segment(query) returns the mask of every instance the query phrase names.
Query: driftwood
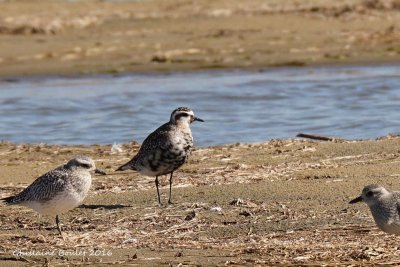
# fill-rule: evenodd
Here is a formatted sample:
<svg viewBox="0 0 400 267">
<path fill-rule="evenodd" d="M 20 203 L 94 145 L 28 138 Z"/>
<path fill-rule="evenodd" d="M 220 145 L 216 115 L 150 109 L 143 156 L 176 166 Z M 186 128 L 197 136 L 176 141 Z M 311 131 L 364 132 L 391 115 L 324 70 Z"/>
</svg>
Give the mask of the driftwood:
<svg viewBox="0 0 400 267">
<path fill-rule="evenodd" d="M 297 137 L 306 138 L 315 140 L 328 141 L 334 141 L 335 139 L 336 138 L 321 136 L 308 134 L 302 133 L 300 133 L 295 136 Z"/>
</svg>

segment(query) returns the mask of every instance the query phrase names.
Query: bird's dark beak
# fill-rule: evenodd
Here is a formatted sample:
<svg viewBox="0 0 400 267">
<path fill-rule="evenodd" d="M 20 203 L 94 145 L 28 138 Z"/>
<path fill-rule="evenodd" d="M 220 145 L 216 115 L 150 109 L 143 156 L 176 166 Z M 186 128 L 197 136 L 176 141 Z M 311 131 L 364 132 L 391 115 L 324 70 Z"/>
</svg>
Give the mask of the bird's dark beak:
<svg viewBox="0 0 400 267">
<path fill-rule="evenodd" d="M 197 117 L 194 117 L 194 121 L 198 121 L 203 122 L 205 121 Z"/>
<path fill-rule="evenodd" d="M 94 173 L 95 171 L 95 174 L 103 175 L 107 175 L 108 174 L 104 171 L 100 169 L 95 169 Z"/>
<path fill-rule="evenodd" d="M 363 200 L 361 196 L 358 197 L 350 201 L 349 204 L 354 204 L 360 202 L 364 201 Z"/>
</svg>

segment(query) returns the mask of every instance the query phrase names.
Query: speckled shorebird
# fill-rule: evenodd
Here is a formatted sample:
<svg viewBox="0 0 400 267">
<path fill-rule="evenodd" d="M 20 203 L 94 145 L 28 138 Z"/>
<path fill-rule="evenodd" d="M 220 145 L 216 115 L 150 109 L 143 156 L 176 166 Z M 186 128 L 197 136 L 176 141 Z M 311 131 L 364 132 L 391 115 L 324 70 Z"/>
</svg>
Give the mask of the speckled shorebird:
<svg viewBox="0 0 400 267">
<path fill-rule="evenodd" d="M 362 191 L 362 195 L 350 201 L 349 203 L 352 204 L 359 202 L 365 202 L 369 207 L 376 224 L 381 230 L 390 234 L 400 235 L 400 192 L 394 191 L 390 191 L 379 185 L 374 184 L 366 186 Z"/>
<path fill-rule="evenodd" d="M 58 232 L 62 235 L 61 228 L 59 222 L 59 215 L 76 207 L 84 200 L 91 186 L 92 181 L 90 171 L 96 170 L 94 161 L 90 158 L 85 156 L 79 156 L 71 160 L 66 164 L 58 167 L 37 178 L 34 182 L 17 195 L 8 197 L 1 199 L 7 204 L 19 204 L 30 208 L 41 214 L 55 216 Z"/>
<path fill-rule="evenodd" d="M 155 182 L 157 193 L 158 202 L 161 206 L 161 201 L 159 191 L 159 185 L 158 176 L 170 174 L 169 185 L 170 183 L 168 204 L 172 204 L 172 182 L 173 172 L 186 162 L 193 146 L 193 139 L 190 127 L 190 124 L 195 121 L 204 121 L 196 117 L 191 109 L 187 107 L 179 107 L 173 111 L 170 117 L 170 121 L 161 126 L 148 136 L 144 141 L 138 153 L 128 162 L 117 169 L 117 171 L 122 171 L 130 169 L 135 170 L 144 175 L 151 176 L 155 176 Z"/>
</svg>

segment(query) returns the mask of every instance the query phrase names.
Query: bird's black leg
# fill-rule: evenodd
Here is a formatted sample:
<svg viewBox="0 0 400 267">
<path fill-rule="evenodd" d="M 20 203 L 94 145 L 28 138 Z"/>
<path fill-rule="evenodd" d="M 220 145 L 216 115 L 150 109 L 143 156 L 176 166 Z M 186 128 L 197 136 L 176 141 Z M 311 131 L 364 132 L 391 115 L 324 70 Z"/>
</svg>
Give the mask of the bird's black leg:
<svg viewBox="0 0 400 267">
<path fill-rule="evenodd" d="M 58 230 L 60 235 L 62 236 L 62 233 L 61 228 L 59 222 L 60 224 L 59 217 L 60 216 L 56 215 L 56 222 L 57 228 Z"/>
<path fill-rule="evenodd" d="M 173 172 L 171 172 L 170 177 L 170 181 L 169 179 L 170 185 L 169 195 L 168 204 L 173 204 L 172 199 L 171 201 L 172 197 L 172 182 Z"/>
<path fill-rule="evenodd" d="M 157 192 L 158 202 L 160 206 L 162 205 L 161 202 L 159 191 L 159 184 L 158 177 L 157 175 L 155 181 Z"/>
</svg>

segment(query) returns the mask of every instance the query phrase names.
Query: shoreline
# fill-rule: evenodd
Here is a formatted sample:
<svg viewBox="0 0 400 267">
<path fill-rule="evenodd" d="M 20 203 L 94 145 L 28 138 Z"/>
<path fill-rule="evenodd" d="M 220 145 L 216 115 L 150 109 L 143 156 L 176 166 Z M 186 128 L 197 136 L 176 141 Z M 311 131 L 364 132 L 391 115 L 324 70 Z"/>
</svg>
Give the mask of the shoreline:
<svg viewBox="0 0 400 267">
<path fill-rule="evenodd" d="M 247 73 L 258 72 L 268 72 L 269 70 L 302 69 L 327 68 L 351 68 L 388 67 L 393 67 L 400 66 L 400 61 L 389 60 L 391 61 L 384 60 L 380 61 L 373 61 L 366 63 L 361 63 L 356 61 L 352 62 L 343 62 L 339 63 L 335 62 L 327 63 L 318 63 L 302 66 L 293 66 L 289 65 L 275 66 L 243 67 L 234 67 L 236 66 L 219 68 L 183 68 L 181 69 L 177 68 L 173 70 L 154 70 L 154 69 L 135 71 L 111 73 L 107 72 L 98 72 L 82 74 L 83 73 L 59 73 L 55 74 L 47 73 L 25 74 L 18 75 L 18 74 L 7 76 L 2 76 L 0 73 L 0 82 L 17 82 L 21 80 L 59 79 L 80 79 L 102 77 L 123 77 L 139 75 L 150 75 L 158 76 L 180 74 L 191 74 L 214 73 L 228 73 L 243 72 Z"/>
<path fill-rule="evenodd" d="M 275 138 L 257 141 L 258 142 L 238 142 L 221 144 L 206 146 L 193 146 L 194 150 L 209 149 L 216 149 L 228 146 L 228 147 L 237 146 L 247 146 L 258 145 L 278 141 L 288 141 L 295 142 L 299 141 L 322 142 L 372 142 L 387 139 L 400 137 L 400 133 L 388 133 L 384 135 L 371 138 L 359 139 L 348 139 L 336 136 L 323 136 L 311 134 L 305 134 L 312 137 L 299 137 L 295 136 L 287 138 Z M 60 147 L 58 148 L 67 147 L 75 148 L 104 147 L 111 147 L 115 144 L 125 147 L 131 146 L 138 147 L 142 144 L 137 140 L 133 140 L 125 143 L 108 143 L 100 144 L 102 143 L 84 144 L 72 144 L 50 143 L 28 143 L 24 142 L 20 143 L 7 140 L 0 140 L 0 146 L 20 146 L 27 147 L 31 146 L 38 147 Z"/>
<path fill-rule="evenodd" d="M 108 175 L 92 177 L 92 187 L 82 206 L 62 215 L 65 240 L 61 239 L 54 228 L 54 218 L 39 216 L 31 210 L 23 207 L 0 205 L 2 211 L 0 237 L 3 249 L 0 253 L 0 264 L 12 261 L 17 266 L 24 264 L 24 259 L 11 253 L 22 247 L 23 251 L 49 251 L 49 245 L 54 250 L 68 251 L 77 246 L 84 250 L 96 249 L 110 251 L 112 256 L 89 257 L 86 261 L 95 266 L 107 262 L 112 266 L 117 263 L 136 264 L 143 266 L 186 263 L 219 266 L 229 261 L 242 265 L 286 263 L 290 264 L 349 263 L 379 264 L 398 259 L 397 238 L 379 231 L 374 223 L 366 205 L 349 205 L 348 201 L 357 196 L 366 184 L 379 183 L 393 190 L 399 190 L 398 180 L 400 168 L 398 163 L 400 136 L 377 140 L 322 142 L 306 140 L 277 140 L 256 144 L 235 144 L 195 149 L 188 161 L 174 176 L 173 192 L 176 204 L 161 208 L 157 206 L 153 177 L 147 177 L 134 172 L 114 172 L 116 166 L 129 160 L 140 147 L 136 144 L 125 144 L 121 153 L 112 153 L 111 146 L 94 145 L 90 146 L 22 145 L 0 143 L 0 182 L 1 186 L 0 197 L 5 197 L 18 192 L 40 175 L 62 164 L 75 155 L 84 154 L 96 160 L 96 167 L 103 169 Z M 166 201 L 168 189 L 168 178 L 160 177 L 162 200 Z M 51 263 L 59 264 L 65 259 L 56 255 L 46 259 Z M 367 247 L 385 247 L 377 254 L 368 254 Z M 31 256 L 30 260 L 38 265 L 45 259 L 40 256 Z M 81 263 L 81 257 L 70 257 L 70 263 Z"/>
</svg>

